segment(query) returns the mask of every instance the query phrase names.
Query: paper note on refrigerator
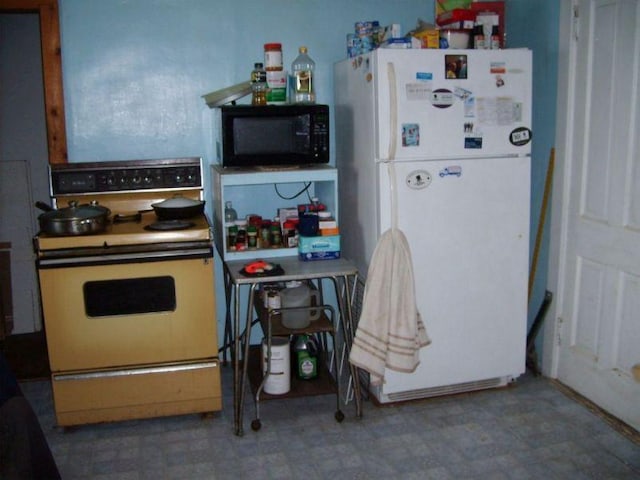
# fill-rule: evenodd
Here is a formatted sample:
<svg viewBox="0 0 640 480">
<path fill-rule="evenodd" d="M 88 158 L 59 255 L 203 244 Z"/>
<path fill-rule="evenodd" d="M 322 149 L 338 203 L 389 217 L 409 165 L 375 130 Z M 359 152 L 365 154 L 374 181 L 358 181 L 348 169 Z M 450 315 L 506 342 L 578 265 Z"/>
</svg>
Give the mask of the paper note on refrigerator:
<svg viewBox="0 0 640 480">
<path fill-rule="evenodd" d="M 517 111 L 513 98 L 509 97 L 478 97 L 476 100 L 476 112 L 479 123 L 487 125 L 495 125 L 502 126 L 511 125 L 516 121 L 515 114 Z"/>
</svg>

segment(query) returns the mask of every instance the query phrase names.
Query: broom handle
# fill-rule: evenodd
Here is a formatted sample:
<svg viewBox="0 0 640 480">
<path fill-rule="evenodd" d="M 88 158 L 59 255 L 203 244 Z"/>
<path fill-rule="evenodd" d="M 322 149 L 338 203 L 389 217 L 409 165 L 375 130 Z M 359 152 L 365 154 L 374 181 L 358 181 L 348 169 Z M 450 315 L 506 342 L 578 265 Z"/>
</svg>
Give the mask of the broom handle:
<svg viewBox="0 0 640 480">
<path fill-rule="evenodd" d="M 538 224 L 532 260 L 532 264 L 529 275 L 528 294 L 528 300 L 530 300 L 533 288 L 533 285 L 537 268 L 537 264 L 540 246 L 546 220 L 546 214 L 553 174 L 555 159 L 555 148 L 552 147 L 550 153 L 550 158 L 545 181 L 545 185 L 540 213 L 540 219 Z"/>
</svg>

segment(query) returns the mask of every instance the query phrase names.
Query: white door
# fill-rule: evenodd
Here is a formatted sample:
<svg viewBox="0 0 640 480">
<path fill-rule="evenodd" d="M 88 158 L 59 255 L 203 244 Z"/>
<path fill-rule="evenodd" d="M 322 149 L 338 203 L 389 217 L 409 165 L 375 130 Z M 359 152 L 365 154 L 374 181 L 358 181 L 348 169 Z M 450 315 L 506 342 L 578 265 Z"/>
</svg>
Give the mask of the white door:
<svg viewBox="0 0 640 480">
<path fill-rule="evenodd" d="M 636 0 L 576 0 L 562 3 L 561 12 L 558 99 L 557 167 L 553 197 L 550 289 L 555 295 L 553 315 L 545 332 L 545 371 L 636 429 L 640 429 L 640 151 L 639 83 L 640 79 L 640 2 Z"/>
</svg>

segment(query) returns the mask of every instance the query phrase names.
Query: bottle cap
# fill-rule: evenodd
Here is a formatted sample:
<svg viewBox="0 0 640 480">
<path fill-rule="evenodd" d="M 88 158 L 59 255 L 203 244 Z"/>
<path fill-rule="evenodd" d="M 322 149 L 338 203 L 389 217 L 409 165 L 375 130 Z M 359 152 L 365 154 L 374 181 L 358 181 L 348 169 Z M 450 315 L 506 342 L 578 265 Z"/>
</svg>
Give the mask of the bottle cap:
<svg viewBox="0 0 640 480">
<path fill-rule="evenodd" d="M 308 50 L 306 46 L 300 46 L 299 49 L 299 53 L 303 54 L 307 53 Z"/>
<path fill-rule="evenodd" d="M 267 43 L 265 44 L 264 45 L 264 49 L 267 50 L 280 50 L 282 47 L 281 43 Z"/>
</svg>

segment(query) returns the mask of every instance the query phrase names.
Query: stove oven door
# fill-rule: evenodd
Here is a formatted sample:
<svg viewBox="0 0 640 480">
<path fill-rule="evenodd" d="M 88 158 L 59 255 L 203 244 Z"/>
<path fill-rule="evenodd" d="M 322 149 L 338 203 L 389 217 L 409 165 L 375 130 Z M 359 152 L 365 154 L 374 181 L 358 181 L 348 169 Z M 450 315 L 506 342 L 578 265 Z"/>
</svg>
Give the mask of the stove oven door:
<svg viewBox="0 0 640 480">
<path fill-rule="evenodd" d="M 220 382 L 215 305 L 213 262 L 211 249 L 204 249 L 206 253 L 188 252 L 170 257 L 147 255 L 122 258 L 107 257 L 40 260 L 38 269 L 58 424 L 64 425 L 216 410 L 221 408 Z"/>
</svg>

